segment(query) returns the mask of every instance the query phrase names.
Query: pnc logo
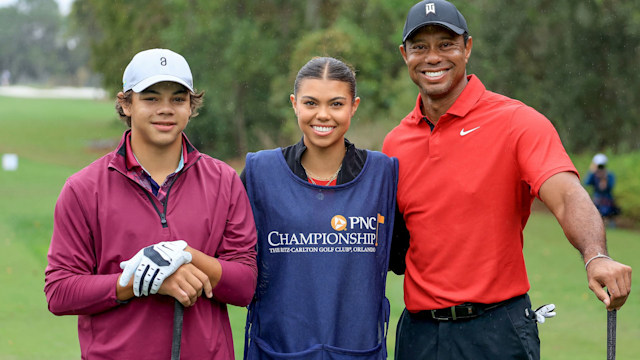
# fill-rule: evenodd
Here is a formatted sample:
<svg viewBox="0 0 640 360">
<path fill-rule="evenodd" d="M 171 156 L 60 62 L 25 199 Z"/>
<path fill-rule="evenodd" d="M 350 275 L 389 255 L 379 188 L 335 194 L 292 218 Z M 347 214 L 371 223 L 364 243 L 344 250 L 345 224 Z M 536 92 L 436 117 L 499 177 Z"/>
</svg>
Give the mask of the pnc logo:
<svg viewBox="0 0 640 360">
<path fill-rule="evenodd" d="M 347 221 L 345 217 L 341 215 L 335 215 L 331 220 L 331 225 L 333 229 L 337 231 L 341 231 L 346 230 L 347 226 Z"/>
</svg>

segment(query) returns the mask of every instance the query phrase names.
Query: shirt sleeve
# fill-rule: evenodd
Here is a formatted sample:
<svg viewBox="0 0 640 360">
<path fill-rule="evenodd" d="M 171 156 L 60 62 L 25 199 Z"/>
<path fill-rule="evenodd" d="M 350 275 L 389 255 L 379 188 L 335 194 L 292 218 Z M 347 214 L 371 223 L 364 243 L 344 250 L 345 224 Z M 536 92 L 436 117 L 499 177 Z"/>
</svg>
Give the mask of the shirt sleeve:
<svg viewBox="0 0 640 360">
<path fill-rule="evenodd" d="M 521 106 L 513 113 L 511 134 L 513 139 L 515 157 L 523 180 L 530 186 L 532 195 L 537 197 L 541 185 L 550 177 L 561 172 L 572 172 L 579 176 L 577 171 L 562 144 L 559 135 L 549 120 L 531 107 Z"/>
<path fill-rule="evenodd" d="M 96 264 L 96 256 L 92 242 L 92 234 L 86 218 L 86 213 L 82 207 L 77 195 L 73 189 L 72 183 L 68 180 L 64 185 L 55 207 L 53 233 L 48 255 L 48 264 L 45 271 L 45 285 L 44 290 L 47 299 L 49 310 L 56 315 L 85 315 L 98 313 L 109 309 L 118 305 L 116 294 L 116 282 L 119 274 L 109 274 L 99 275 L 95 274 Z"/>
<path fill-rule="evenodd" d="M 232 177 L 230 204 L 227 214 L 227 219 L 222 241 L 217 253 L 218 259 L 222 268 L 222 274 L 219 282 L 213 290 L 213 294 L 218 301 L 238 306 L 247 306 L 253 297 L 257 282 L 256 247 L 257 237 L 252 210 L 243 184 L 237 174 L 233 173 Z"/>
<path fill-rule="evenodd" d="M 396 204 L 392 240 L 390 249 L 389 270 L 394 272 L 395 274 L 400 275 L 404 274 L 406 269 L 406 256 L 410 243 L 410 234 L 406 226 L 403 215 L 399 210 L 398 206 Z"/>
</svg>

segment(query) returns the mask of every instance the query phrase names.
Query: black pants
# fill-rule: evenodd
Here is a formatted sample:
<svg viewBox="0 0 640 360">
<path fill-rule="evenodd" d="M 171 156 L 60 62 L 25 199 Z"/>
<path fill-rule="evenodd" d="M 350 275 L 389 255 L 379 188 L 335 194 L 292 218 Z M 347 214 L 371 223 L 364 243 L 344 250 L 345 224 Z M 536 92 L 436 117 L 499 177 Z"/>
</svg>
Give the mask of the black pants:
<svg viewBox="0 0 640 360">
<path fill-rule="evenodd" d="M 540 345 L 537 326 L 529 298 L 526 294 L 512 299 L 505 304 L 487 311 L 483 314 L 475 318 L 463 320 L 447 321 L 438 321 L 421 316 L 413 315 L 405 309 L 398 323 L 396 338 L 395 360 L 513 360 L 517 359 L 530 360 L 540 360 Z"/>
</svg>

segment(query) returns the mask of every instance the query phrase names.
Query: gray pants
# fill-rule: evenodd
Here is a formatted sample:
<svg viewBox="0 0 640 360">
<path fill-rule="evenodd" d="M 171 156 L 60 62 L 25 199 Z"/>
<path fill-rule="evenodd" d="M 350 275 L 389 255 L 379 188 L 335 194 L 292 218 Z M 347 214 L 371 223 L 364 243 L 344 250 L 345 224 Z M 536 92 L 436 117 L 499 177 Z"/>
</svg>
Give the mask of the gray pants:
<svg viewBox="0 0 640 360">
<path fill-rule="evenodd" d="M 440 321 L 410 313 L 405 309 L 398 323 L 396 338 L 395 360 L 513 360 L 517 359 L 528 360 L 540 360 L 540 345 L 537 326 L 529 298 L 527 294 L 513 298 L 504 305 L 492 309 L 477 317 L 470 319 L 447 321 Z"/>
</svg>

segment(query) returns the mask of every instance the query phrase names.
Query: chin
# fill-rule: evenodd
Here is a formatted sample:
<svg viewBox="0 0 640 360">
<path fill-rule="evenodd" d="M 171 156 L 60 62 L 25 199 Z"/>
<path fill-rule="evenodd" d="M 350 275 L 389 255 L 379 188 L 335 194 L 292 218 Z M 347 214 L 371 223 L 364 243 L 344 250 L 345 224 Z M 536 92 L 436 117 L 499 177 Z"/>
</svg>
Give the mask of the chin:
<svg viewBox="0 0 640 360">
<path fill-rule="evenodd" d="M 442 84 L 444 85 L 433 85 L 423 86 L 422 89 L 424 94 L 426 94 L 431 97 L 438 97 L 445 96 L 451 91 L 451 87 L 447 84 Z"/>
</svg>

